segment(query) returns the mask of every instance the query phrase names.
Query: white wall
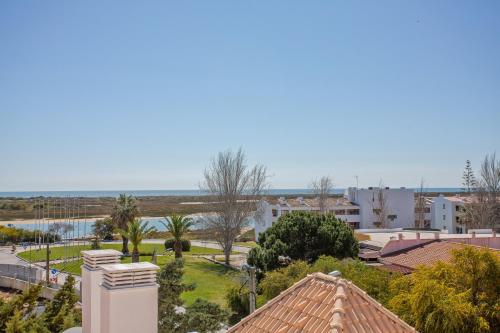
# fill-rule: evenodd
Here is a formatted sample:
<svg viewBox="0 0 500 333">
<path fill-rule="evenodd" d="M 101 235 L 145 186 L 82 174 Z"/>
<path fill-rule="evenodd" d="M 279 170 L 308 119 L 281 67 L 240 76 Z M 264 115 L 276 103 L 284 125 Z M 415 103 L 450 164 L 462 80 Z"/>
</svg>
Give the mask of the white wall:
<svg viewBox="0 0 500 333">
<path fill-rule="evenodd" d="M 360 228 L 365 229 L 377 228 L 374 223 L 379 219 L 373 211 L 374 206 L 379 208 L 378 201 L 378 191 L 382 191 L 386 199 L 388 210 L 388 215 L 396 215 L 397 217 L 392 221 L 388 220 L 387 228 L 410 228 L 414 227 L 415 219 L 415 207 L 414 190 L 402 188 L 400 189 L 380 189 L 376 188 L 368 189 L 361 189 L 349 188 L 346 193 L 347 199 L 360 206 Z"/>
<path fill-rule="evenodd" d="M 457 233 L 457 227 L 462 228 L 462 233 L 466 233 L 466 228 L 462 225 L 456 222 L 456 219 L 459 214 L 457 211 L 457 206 L 461 207 L 464 203 L 450 200 L 442 195 L 435 198 L 433 203 L 432 212 L 431 227 L 436 229 L 445 230 L 449 233 L 453 234 Z"/>
</svg>

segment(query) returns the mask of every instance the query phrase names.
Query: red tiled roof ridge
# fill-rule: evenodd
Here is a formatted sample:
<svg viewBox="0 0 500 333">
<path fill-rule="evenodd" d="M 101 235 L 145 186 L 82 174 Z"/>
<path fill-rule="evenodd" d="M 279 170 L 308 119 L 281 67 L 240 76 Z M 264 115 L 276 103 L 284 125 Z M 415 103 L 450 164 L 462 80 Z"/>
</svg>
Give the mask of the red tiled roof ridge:
<svg viewBox="0 0 500 333">
<path fill-rule="evenodd" d="M 409 325 L 370 296 L 363 290 L 350 281 L 337 277 L 335 277 L 318 272 L 310 274 L 301 280 L 297 282 L 261 307 L 254 312 L 243 319 L 227 331 L 233 332 L 240 328 L 244 328 L 247 323 L 265 311 L 271 308 L 276 304 L 282 301 L 282 299 L 291 294 L 298 288 L 306 284 L 312 280 L 320 280 L 334 284 L 335 288 L 333 308 L 329 311 L 332 315 L 329 325 L 332 333 L 340 333 L 345 332 L 345 318 L 346 314 L 345 303 L 347 300 L 347 291 L 357 294 L 366 303 L 374 307 L 374 311 L 378 311 L 385 316 L 396 325 L 405 331 L 417 332 L 414 328 Z M 293 325 L 297 327 L 298 322 Z"/>
<path fill-rule="evenodd" d="M 485 246 L 467 243 L 464 242 L 464 243 L 458 241 L 454 241 L 456 240 L 451 238 L 449 239 L 442 239 L 441 241 L 464 246 L 469 246 L 477 248 L 485 249 L 493 251 L 500 252 L 500 250 L 495 248 L 492 248 L 488 246 Z M 471 239 L 469 238 L 458 238 L 461 239 Z"/>
<path fill-rule="evenodd" d="M 318 273 L 314 273 L 308 275 L 303 279 L 295 283 L 290 287 L 280 293 L 280 294 L 264 304 L 263 306 L 257 309 L 252 313 L 247 316 L 241 320 L 231 328 L 227 331 L 230 333 L 233 327 L 242 325 L 249 321 L 254 317 L 258 315 L 262 312 L 276 303 L 278 303 L 282 298 L 307 282 L 315 277 L 314 275 Z"/>
</svg>

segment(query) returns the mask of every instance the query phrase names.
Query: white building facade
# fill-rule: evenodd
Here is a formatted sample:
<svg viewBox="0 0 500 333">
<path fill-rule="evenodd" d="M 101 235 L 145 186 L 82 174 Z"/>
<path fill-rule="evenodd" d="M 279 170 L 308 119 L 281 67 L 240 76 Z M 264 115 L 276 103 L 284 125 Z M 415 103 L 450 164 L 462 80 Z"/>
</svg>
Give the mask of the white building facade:
<svg viewBox="0 0 500 333">
<path fill-rule="evenodd" d="M 441 195 L 432 199 L 432 203 L 430 207 L 431 215 L 431 228 L 436 229 L 452 234 L 458 234 L 467 233 L 467 229 L 465 225 L 461 223 L 460 216 L 461 209 L 466 202 L 466 199 L 458 196 L 448 197 Z"/>
<path fill-rule="evenodd" d="M 348 188 L 343 198 L 328 198 L 326 211 L 332 213 L 355 229 L 374 229 L 382 226 L 376 224 L 379 219 L 376 212 L 377 208 L 380 207 L 379 198 L 383 197 L 385 201 L 386 211 L 387 228 L 409 228 L 414 227 L 415 215 L 415 209 L 414 194 L 413 190 L 404 188 L 397 189 L 383 188 L 370 188 L 366 189 Z M 301 197 L 293 199 L 286 199 L 282 197 L 275 202 L 263 201 L 259 203 L 257 211 L 255 215 L 255 231 L 257 240 L 259 234 L 265 231 L 277 221 L 279 217 L 293 211 L 319 211 L 318 199 L 305 199 Z"/>
<path fill-rule="evenodd" d="M 387 187 L 383 188 L 373 187 L 369 187 L 368 189 L 348 188 L 345 195 L 346 199 L 360 207 L 360 229 L 373 229 L 382 227 L 387 228 L 413 228 L 415 220 L 415 207 L 414 190 L 403 188 L 394 189 Z M 380 209 L 381 205 L 385 206 L 385 214 L 386 226 L 377 225 L 380 219 L 376 211 Z"/>
</svg>

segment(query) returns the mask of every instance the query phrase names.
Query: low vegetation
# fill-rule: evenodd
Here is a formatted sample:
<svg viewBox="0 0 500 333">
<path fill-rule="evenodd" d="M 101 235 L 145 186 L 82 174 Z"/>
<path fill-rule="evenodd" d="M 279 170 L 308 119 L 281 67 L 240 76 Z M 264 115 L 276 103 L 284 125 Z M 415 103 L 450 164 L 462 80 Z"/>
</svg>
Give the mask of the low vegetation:
<svg viewBox="0 0 500 333">
<path fill-rule="evenodd" d="M 452 260 L 449 264 L 440 262 L 430 267 L 419 267 L 413 274 L 404 276 L 393 280 L 390 285 L 390 290 L 392 297 L 388 303 L 390 309 L 419 331 L 426 333 L 437 333 L 441 332 L 458 333 L 464 332 L 479 333 L 500 332 L 500 260 L 498 255 L 487 249 L 477 249 L 470 246 L 459 250 L 454 250 Z"/>
<path fill-rule="evenodd" d="M 33 285 L 21 294 L 7 301 L 0 300 L 0 332 L 13 333 L 58 333 L 75 326 L 79 326 L 81 322 L 81 311 L 74 307 L 78 299 L 73 286 L 75 282 L 73 277 L 69 276 L 65 283 L 57 293 L 52 301 L 44 301 L 44 312 L 40 313 L 36 309 L 39 304 L 38 300 L 40 296 L 41 289 L 41 285 Z"/>
</svg>

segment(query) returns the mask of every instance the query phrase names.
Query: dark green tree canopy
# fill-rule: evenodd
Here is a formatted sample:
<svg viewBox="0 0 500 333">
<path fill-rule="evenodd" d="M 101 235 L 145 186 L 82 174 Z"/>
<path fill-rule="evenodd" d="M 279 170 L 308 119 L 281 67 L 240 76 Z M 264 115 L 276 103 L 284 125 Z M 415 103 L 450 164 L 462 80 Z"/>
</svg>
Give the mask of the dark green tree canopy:
<svg viewBox="0 0 500 333">
<path fill-rule="evenodd" d="M 248 262 L 253 265 L 264 271 L 272 270 L 281 266 L 278 256 L 287 256 L 294 260 L 305 260 L 312 263 L 322 255 L 327 255 L 342 259 L 348 257 L 356 257 L 359 249 L 359 244 L 355 237 L 352 229 L 344 222 L 338 219 L 332 214 L 326 214 L 314 212 L 295 211 L 291 213 L 281 216 L 275 224 L 264 232 L 259 235 L 259 239 L 258 246 L 250 251 Z"/>
</svg>

